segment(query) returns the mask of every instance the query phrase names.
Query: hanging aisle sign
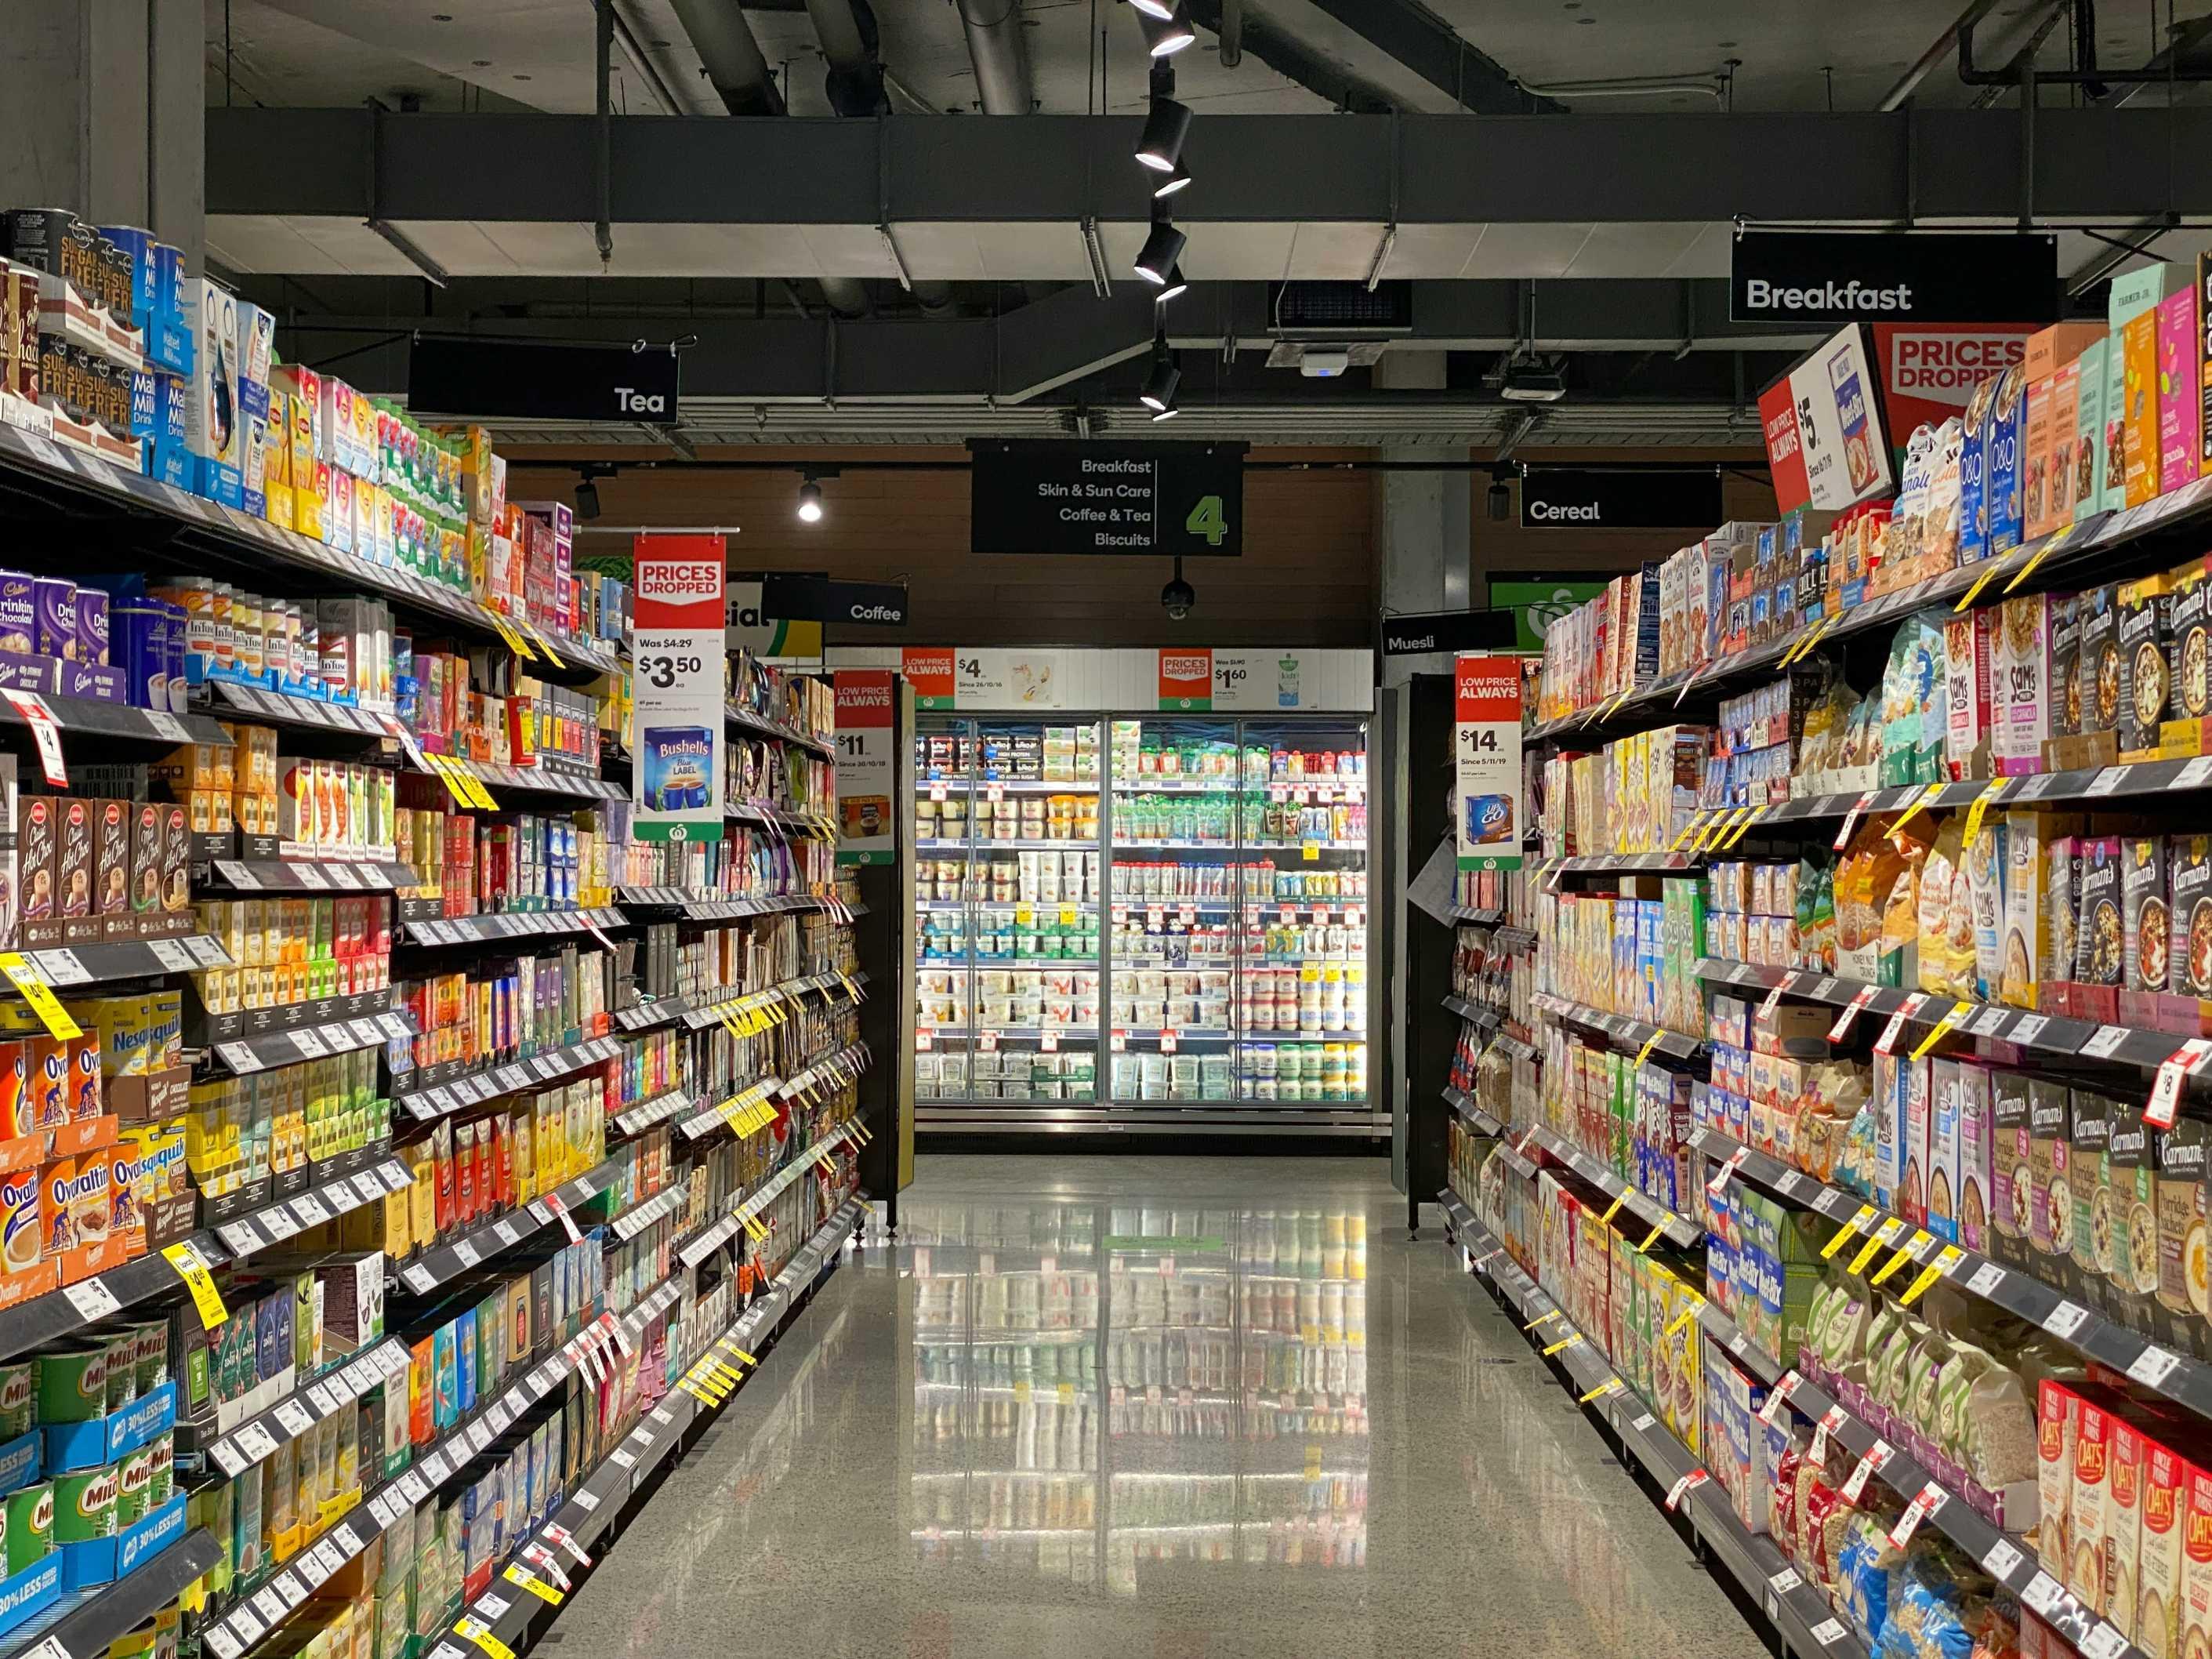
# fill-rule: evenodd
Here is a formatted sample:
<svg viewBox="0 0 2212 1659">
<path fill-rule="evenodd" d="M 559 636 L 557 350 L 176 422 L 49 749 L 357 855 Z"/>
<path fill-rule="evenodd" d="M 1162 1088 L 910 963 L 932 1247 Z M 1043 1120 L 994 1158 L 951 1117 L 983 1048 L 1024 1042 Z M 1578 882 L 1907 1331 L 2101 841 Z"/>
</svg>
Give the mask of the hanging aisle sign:
<svg viewBox="0 0 2212 1659">
<path fill-rule="evenodd" d="M 635 539 L 633 751 L 634 832 L 639 840 L 720 840 L 724 833 L 724 541 L 714 535 L 639 535 Z"/>
<path fill-rule="evenodd" d="M 977 554 L 1105 555 L 1155 554 L 1188 556 L 1238 556 L 1242 551 L 1243 444 L 1240 443 L 1107 444 L 1046 440 L 971 440 L 971 550 Z"/>
<path fill-rule="evenodd" d="M 1522 805 L 1522 665 L 1516 657 L 1463 654 L 1456 657 L 1455 677 L 1455 835 L 1458 867 L 1463 870 L 1512 870 L 1521 868 L 1525 824 Z"/>
<path fill-rule="evenodd" d="M 837 670 L 833 677 L 836 705 L 836 783 L 840 821 L 836 861 L 864 865 L 885 860 L 893 854 L 894 728 L 896 677 L 890 670 Z"/>
</svg>

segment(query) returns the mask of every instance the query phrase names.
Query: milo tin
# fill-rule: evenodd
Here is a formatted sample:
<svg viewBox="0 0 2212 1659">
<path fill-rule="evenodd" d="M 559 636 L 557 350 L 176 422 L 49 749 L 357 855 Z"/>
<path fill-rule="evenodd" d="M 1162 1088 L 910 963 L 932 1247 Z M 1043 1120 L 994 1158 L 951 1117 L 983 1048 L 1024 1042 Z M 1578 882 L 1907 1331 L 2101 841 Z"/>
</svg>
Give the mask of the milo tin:
<svg viewBox="0 0 2212 1659">
<path fill-rule="evenodd" d="M 150 1321 L 131 1328 L 134 1343 L 134 1372 L 136 1393 L 142 1397 L 169 1380 L 169 1325 L 166 1320 Z"/>
<path fill-rule="evenodd" d="M 9 1440 L 28 1431 L 36 1423 L 36 1378 L 33 1362 L 27 1359 L 0 1364 L 0 1441 Z"/>
<path fill-rule="evenodd" d="M 127 1328 L 107 1338 L 106 1389 L 106 1411 L 111 1414 L 130 1405 L 137 1396 L 136 1373 L 137 1339 L 134 1331 Z"/>
<path fill-rule="evenodd" d="M 9 1577 L 40 1563 L 52 1549 L 55 1517 L 54 1484 L 50 1480 L 40 1480 L 15 1490 L 4 1498 L 5 1572 Z"/>
<path fill-rule="evenodd" d="M 114 1527 L 118 1532 L 138 1522 L 148 1512 L 152 1473 L 152 1450 L 149 1445 L 124 1455 L 116 1466 L 117 1479 L 114 1502 Z"/>
<path fill-rule="evenodd" d="M 169 1501 L 175 1492 L 174 1471 L 174 1431 L 165 1431 L 149 1442 L 148 1450 L 152 1459 L 147 1499 L 149 1510 L 156 1509 Z"/>
<path fill-rule="evenodd" d="M 35 1355 L 37 1421 L 52 1424 L 89 1421 L 106 1414 L 108 1345 L 103 1341 Z"/>
<path fill-rule="evenodd" d="M 78 1543 L 112 1536 L 116 1529 L 119 1466 L 111 1463 L 89 1469 L 57 1474 L 53 1481 L 53 1540 L 58 1544 Z"/>
</svg>

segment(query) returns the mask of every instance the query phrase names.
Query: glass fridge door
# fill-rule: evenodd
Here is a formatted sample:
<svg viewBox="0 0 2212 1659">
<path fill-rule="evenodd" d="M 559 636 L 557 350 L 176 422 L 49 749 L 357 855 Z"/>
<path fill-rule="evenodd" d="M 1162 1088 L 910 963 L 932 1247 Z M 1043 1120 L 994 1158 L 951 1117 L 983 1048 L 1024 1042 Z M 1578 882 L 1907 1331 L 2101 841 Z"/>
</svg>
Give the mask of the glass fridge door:
<svg viewBox="0 0 2212 1659">
<path fill-rule="evenodd" d="M 916 940 L 915 1084 L 918 1099 L 964 1100 L 969 1095 L 974 1020 L 974 965 L 971 930 L 969 827 L 973 809 L 973 723 L 969 720 L 923 716 L 915 720 L 915 937 Z"/>
<path fill-rule="evenodd" d="M 1240 921 L 1238 1098 L 1255 1103 L 1329 1108 L 1364 1106 L 1367 1101 L 1368 849 L 1365 721 L 1309 719 L 1242 724 L 1242 836 L 1245 848 Z"/>
<path fill-rule="evenodd" d="M 1111 978 L 1109 1000 L 1112 1100 L 1118 1104 L 1226 1103 L 1235 1099 L 1235 1042 L 1238 752 L 1234 720 L 1196 719 L 1117 719 L 1110 723 L 1111 827 L 1114 841 Z"/>
<path fill-rule="evenodd" d="M 962 1054 L 939 1054 L 933 1100 L 1045 1110 L 1058 1103 L 1091 1104 L 1096 1098 L 1102 969 L 1098 722 L 1060 723 L 987 718 L 958 724 L 941 759 L 953 774 L 939 811 L 965 792 L 965 833 L 957 858 L 946 841 L 921 840 L 917 857 L 938 860 L 932 888 L 947 936 L 936 958 L 925 951 L 922 975 L 933 992 L 925 1000 L 967 1021 Z M 938 764 L 937 737 L 930 734 L 927 760 Z M 936 784 L 923 773 L 925 793 L 934 795 Z"/>
</svg>

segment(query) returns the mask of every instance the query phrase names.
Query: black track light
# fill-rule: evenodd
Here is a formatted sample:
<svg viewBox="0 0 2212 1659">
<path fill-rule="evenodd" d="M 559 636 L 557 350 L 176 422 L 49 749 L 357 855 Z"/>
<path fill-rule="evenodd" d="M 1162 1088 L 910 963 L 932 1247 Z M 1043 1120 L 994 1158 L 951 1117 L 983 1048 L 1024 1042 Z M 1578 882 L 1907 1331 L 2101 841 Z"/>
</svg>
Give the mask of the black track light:
<svg viewBox="0 0 2212 1659">
<path fill-rule="evenodd" d="M 1172 352 L 1164 338 L 1155 342 L 1151 367 L 1139 400 L 1151 410 L 1162 411 L 1172 409 L 1181 377 Z"/>
<path fill-rule="evenodd" d="M 595 482 L 587 477 L 578 483 L 574 491 L 574 502 L 576 516 L 579 520 L 587 521 L 597 520 L 600 516 L 601 506 Z"/>
<path fill-rule="evenodd" d="M 1153 195 L 1155 200 L 1162 200 L 1178 193 L 1192 182 L 1192 175 L 1179 161 L 1172 171 L 1164 175 L 1155 186 Z"/>
<path fill-rule="evenodd" d="M 1164 287 L 1187 243 L 1187 237 L 1171 223 L 1163 222 L 1154 223 L 1133 267 L 1136 274 L 1155 285 Z"/>
<path fill-rule="evenodd" d="M 1140 12 L 1139 23 L 1146 42 L 1149 56 L 1157 60 L 1182 51 L 1195 41 L 1195 33 L 1186 19 L 1178 15 L 1162 20 Z"/>
<path fill-rule="evenodd" d="M 1170 97 L 1156 96 L 1151 100 L 1150 110 L 1134 156 L 1139 164 L 1161 173 L 1172 173 L 1176 170 L 1192 118 L 1190 107 Z"/>
<path fill-rule="evenodd" d="M 796 514 L 800 520 L 810 524 L 820 521 L 823 516 L 823 493 L 818 483 L 808 477 L 802 483 L 799 489 Z"/>
<path fill-rule="evenodd" d="M 1181 412 L 1178 405 L 1172 404 L 1152 413 L 1150 417 L 1152 422 L 1158 423 L 1176 418 Z"/>
<path fill-rule="evenodd" d="M 1167 279 L 1156 296 L 1156 303 L 1163 304 L 1177 297 L 1187 291 L 1188 285 L 1178 263 L 1170 268 Z"/>
<path fill-rule="evenodd" d="M 1173 20 L 1180 3 L 1180 0 L 1131 0 L 1132 7 L 1142 15 L 1163 21 Z"/>
</svg>

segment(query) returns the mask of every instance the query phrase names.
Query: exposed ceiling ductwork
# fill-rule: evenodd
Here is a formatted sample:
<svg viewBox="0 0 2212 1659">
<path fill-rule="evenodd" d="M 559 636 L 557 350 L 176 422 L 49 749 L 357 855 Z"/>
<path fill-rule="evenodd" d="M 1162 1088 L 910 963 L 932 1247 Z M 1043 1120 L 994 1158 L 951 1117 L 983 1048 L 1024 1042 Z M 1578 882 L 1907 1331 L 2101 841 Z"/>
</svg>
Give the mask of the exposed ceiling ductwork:
<svg viewBox="0 0 2212 1659">
<path fill-rule="evenodd" d="M 780 116 L 787 112 L 781 90 L 744 18 L 738 0 L 670 0 L 728 114 L 741 116 Z"/>
<path fill-rule="evenodd" d="M 974 68 L 979 103 L 984 114 L 998 116 L 1030 114 L 1035 106 L 1026 45 L 1024 37 L 1025 25 L 1021 0 L 957 0 L 964 35 Z"/>
</svg>

